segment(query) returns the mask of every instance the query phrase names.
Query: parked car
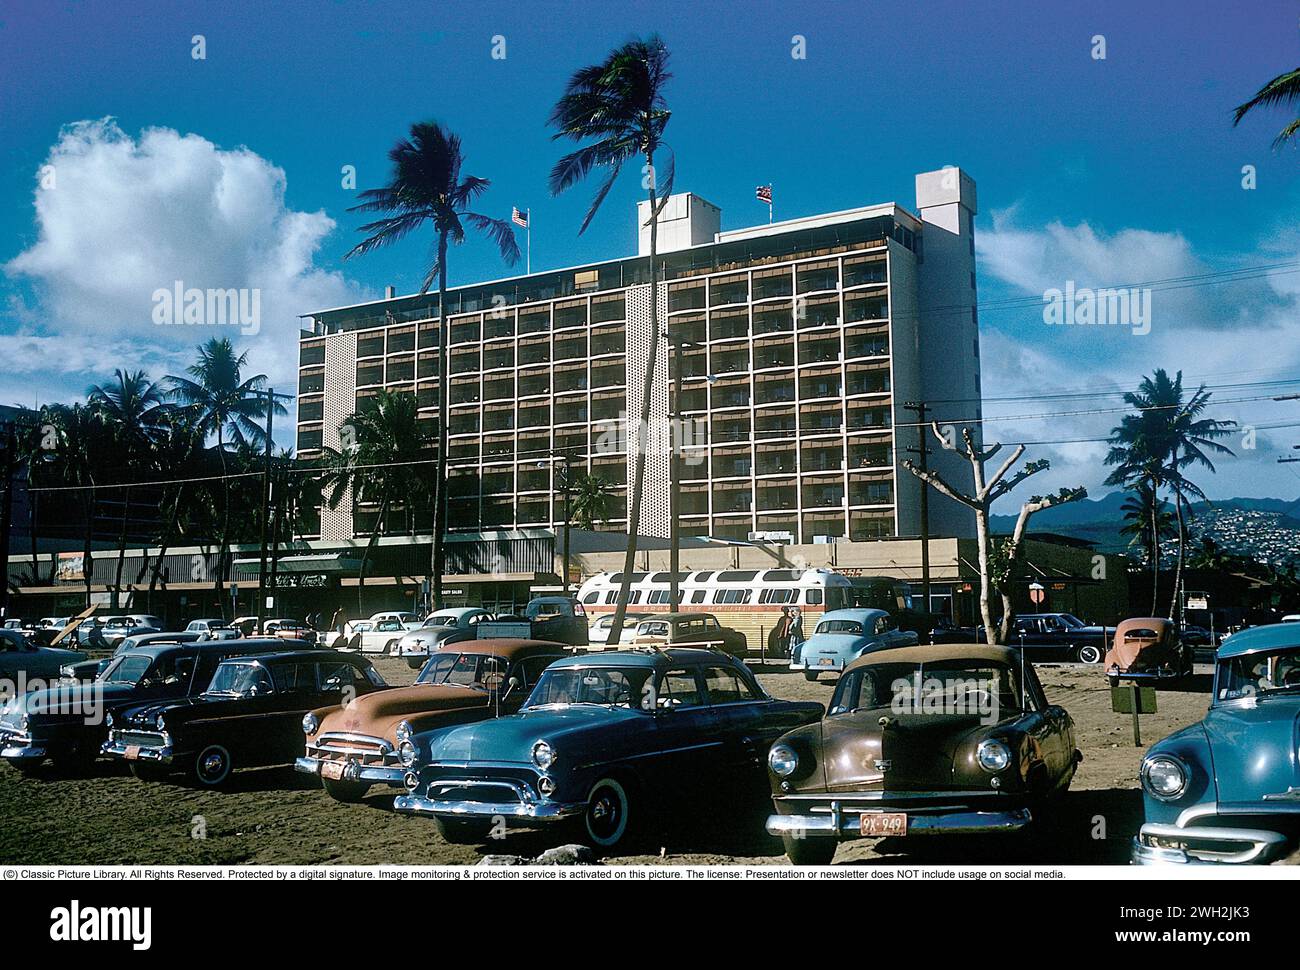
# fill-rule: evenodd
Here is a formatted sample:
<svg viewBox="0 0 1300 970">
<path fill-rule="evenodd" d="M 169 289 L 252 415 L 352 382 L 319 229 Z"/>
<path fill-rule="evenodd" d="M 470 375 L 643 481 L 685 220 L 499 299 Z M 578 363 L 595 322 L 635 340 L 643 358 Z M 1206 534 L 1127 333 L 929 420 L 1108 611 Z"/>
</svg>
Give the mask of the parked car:
<svg viewBox="0 0 1300 970">
<path fill-rule="evenodd" d="M 837 673 L 861 656 L 879 650 L 918 644 L 918 634 L 914 631 L 899 631 L 891 614 L 879 609 L 843 609 L 824 613 L 815 627 L 811 636 L 796 647 L 790 662 L 790 669 L 803 671 L 806 680 L 815 681 L 822 672 Z"/>
<path fill-rule="evenodd" d="M 708 646 L 742 659 L 748 652 L 748 643 L 744 634 L 721 625 L 715 616 L 709 613 L 680 612 L 653 615 L 638 622 L 631 640 L 632 645 L 699 646 Z"/>
<path fill-rule="evenodd" d="M 1019 650 L 973 645 L 924 645 L 871 652 L 852 662 L 840 677 L 825 720 L 784 734 L 771 748 L 766 758 L 775 813 L 767 820 L 768 833 L 781 837 L 788 856 L 794 864 L 828 865 L 840 840 L 894 836 L 910 838 L 948 833 L 1005 833 L 1024 828 L 1050 797 L 1067 790 L 1081 757 L 1069 713 L 1047 700 L 1031 664 L 1024 663 Z"/>
<path fill-rule="evenodd" d="M 423 621 L 416 613 L 405 611 L 390 611 L 373 614 L 370 618 L 370 623 L 377 624 L 383 622 L 396 621 L 406 629 L 415 629 L 422 625 Z"/>
<path fill-rule="evenodd" d="M 110 649 L 115 649 L 126 637 L 163 631 L 163 621 L 157 616 L 140 614 L 108 618 L 100 630 L 105 646 Z"/>
<path fill-rule="evenodd" d="M 408 792 L 394 800 L 396 810 L 433 816 L 445 840 L 461 843 L 482 842 L 494 824 L 526 828 L 543 827 L 570 820 L 590 844 L 604 851 L 617 850 L 636 840 L 666 808 L 688 806 L 702 798 L 717 806 L 718 789 L 732 783 L 757 794 L 762 787 L 762 764 L 769 742 L 792 727 L 817 721 L 823 710 L 820 704 L 776 700 L 767 695 L 742 662 L 714 651 L 680 648 L 590 653 L 557 661 L 545 670 L 519 714 L 435 733 L 405 780 Z"/>
<path fill-rule="evenodd" d="M 230 623 L 221 618 L 203 618 L 190 621 L 186 627 L 185 632 L 204 634 L 209 634 L 219 630 L 228 629 L 235 629 Z"/>
<path fill-rule="evenodd" d="M 1194 668 L 1193 648 L 1181 640 L 1173 622 L 1166 618 L 1142 617 L 1126 619 L 1118 625 L 1112 644 L 1103 662 L 1108 677 L 1114 682 L 1119 679 L 1144 681 L 1174 679 L 1191 675 Z"/>
<path fill-rule="evenodd" d="M 521 616 L 501 616 L 480 626 L 478 635 L 487 638 L 522 638 L 564 643 L 574 646 L 588 645 L 588 633 L 585 608 L 575 597 L 557 596 L 541 596 L 530 600 Z"/>
<path fill-rule="evenodd" d="M 1297 725 L 1300 721 L 1300 626 L 1284 623 L 1250 628 L 1225 639 L 1218 651 L 1211 704 L 1205 718 L 1153 745 L 1143 759 L 1140 774 L 1144 797 L 1145 821 L 1133 844 L 1134 863 L 1265 863 L 1295 851 L 1300 833 L 1300 771 L 1297 767 Z"/>
<path fill-rule="evenodd" d="M 338 801 L 359 801 L 374 783 L 400 787 L 421 748 L 427 749 L 432 731 L 517 712 L 545 668 L 568 653 L 568 646 L 537 640 L 475 640 L 440 645 L 425 664 L 414 685 L 358 697 L 350 703 L 320 709 L 306 714 L 301 725 L 306 735 L 306 753 L 295 762 L 298 771 L 319 776 L 325 791 Z"/>
<path fill-rule="evenodd" d="M 343 649 L 364 653 L 381 653 L 385 655 L 395 655 L 400 641 L 407 633 L 407 629 L 401 621 L 392 618 L 370 622 L 367 628 L 359 629 L 348 638 Z"/>
<path fill-rule="evenodd" d="M 604 649 L 607 645 L 610 631 L 614 618 L 613 613 L 599 618 L 590 625 L 588 633 L 588 645 L 592 648 Z M 630 644 L 635 636 L 638 622 L 651 616 L 652 614 L 633 612 L 626 612 L 624 621 L 624 625 L 621 631 L 619 643 L 623 645 Z"/>
<path fill-rule="evenodd" d="M 398 642 L 396 653 L 407 661 L 409 667 L 416 669 L 423 667 L 431 654 L 441 649 L 443 645 L 471 640 L 477 636 L 477 628 L 480 623 L 492 619 L 492 614 L 478 607 L 463 607 L 440 610 L 430 614 L 422 626 L 405 634 Z"/>
<path fill-rule="evenodd" d="M 0 628 L 0 677 L 11 682 L 16 681 L 22 676 L 29 680 L 33 679 L 56 680 L 60 677 L 60 668 L 66 664 L 76 663 L 87 660 L 87 655 L 81 651 L 33 644 L 19 631 Z"/>
<path fill-rule="evenodd" d="M 1087 624 L 1070 613 L 1042 613 L 1015 616 L 1009 644 L 1024 649 L 1030 661 L 1060 660 L 1094 664 L 1102 662 L 1115 632 L 1115 628 Z"/>
<path fill-rule="evenodd" d="M 77 684 L 30 692 L 9 702 L 0 713 L 0 757 L 21 770 L 30 771 L 47 759 L 62 767 L 84 769 L 97 758 L 108 735 L 106 718 L 145 701 L 153 703 L 180 699 L 203 691 L 213 675 L 220 659 L 278 648 L 281 644 L 267 640 L 197 641 L 197 634 L 150 634 L 125 639 L 114 656 L 101 661 L 106 667 L 93 684 Z"/>
<path fill-rule="evenodd" d="M 302 747 L 302 719 L 310 711 L 339 702 L 345 690 L 357 696 L 388 687 L 365 657 L 342 655 L 333 650 L 293 649 L 290 641 L 276 641 L 277 652 L 223 659 L 203 692 L 179 700 L 136 706 L 113 716 L 103 754 L 127 761 L 138 778 L 155 779 L 178 769 L 204 787 L 217 787 L 226 782 L 233 768 L 293 764 Z"/>
</svg>

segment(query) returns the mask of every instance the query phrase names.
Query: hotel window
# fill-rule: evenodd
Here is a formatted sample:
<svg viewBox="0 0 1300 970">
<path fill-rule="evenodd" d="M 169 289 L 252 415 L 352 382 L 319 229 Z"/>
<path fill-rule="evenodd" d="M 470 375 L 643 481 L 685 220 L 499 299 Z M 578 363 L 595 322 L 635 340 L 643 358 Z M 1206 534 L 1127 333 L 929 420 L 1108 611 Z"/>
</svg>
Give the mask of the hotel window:
<svg viewBox="0 0 1300 970">
<path fill-rule="evenodd" d="M 550 374 L 548 370 L 543 371 L 521 372 L 518 378 L 518 396 L 525 397 L 546 394 L 550 393 Z"/>
<path fill-rule="evenodd" d="M 801 455 L 801 468 L 802 472 L 831 471 L 840 471 L 844 463 L 844 450 L 841 442 L 837 441 L 833 443 L 820 443 L 803 448 Z"/>
<path fill-rule="evenodd" d="M 857 475 L 850 478 L 850 505 L 890 505 L 894 503 L 893 484 L 892 477 L 886 476 L 877 477 Z"/>
<path fill-rule="evenodd" d="M 749 353 L 748 348 L 743 346 L 739 348 L 714 348 L 712 352 L 712 364 L 711 373 L 716 375 L 745 372 L 749 370 Z"/>
<path fill-rule="evenodd" d="M 683 413 L 701 412 L 707 410 L 707 383 L 698 383 L 692 386 L 687 386 L 683 388 L 679 406 Z"/>
<path fill-rule="evenodd" d="M 614 392 L 600 393 L 593 395 L 591 417 L 595 421 L 611 420 L 617 418 L 626 411 L 626 394 L 621 391 Z"/>
<path fill-rule="evenodd" d="M 477 378 L 453 380 L 450 385 L 449 403 L 453 405 L 476 403 L 480 400 L 480 385 Z"/>
<path fill-rule="evenodd" d="M 518 332 L 520 336 L 550 332 L 550 308 L 544 307 L 537 310 L 520 310 L 518 321 Z"/>
<path fill-rule="evenodd" d="M 723 483 L 714 487 L 712 492 L 713 514 L 722 514 L 752 511 L 753 492 L 747 483 Z"/>
<path fill-rule="evenodd" d="M 324 341 L 305 342 L 300 345 L 300 366 L 323 365 L 325 360 L 325 346 Z"/>
<path fill-rule="evenodd" d="M 567 454 L 576 461 L 587 454 L 587 432 L 585 428 L 577 429 L 560 429 L 555 432 L 555 448 L 558 452 Z"/>
<path fill-rule="evenodd" d="M 522 492 L 537 491 L 550 491 L 549 466 L 540 468 L 535 466 L 521 463 L 517 468 L 518 489 Z M 520 449 L 520 459 L 536 458 L 525 449 L 521 438 Z"/>
<path fill-rule="evenodd" d="M 880 365 L 872 367 L 849 367 L 848 373 L 847 393 L 851 395 L 864 394 L 885 393 L 890 390 L 890 371 L 888 365 Z"/>
<path fill-rule="evenodd" d="M 415 377 L 415 362 L 413 357 L 406 357 L 401 359 L 389 360 L 387 364 L 386 381 L 388 383 L 413 381 Z"/>
<path fill-rule="evenodd" d="M 318 428 L 316 429 L 304 429 L 299 431 L 297 447 L 299 451 L 304 451 L 320 449 L 323 445 L 323 430 Z"/>
<path fill-rule="evenodd" d="M 735 442 L 747 442 L 750 437 L 750 417 L 748 412 L 723 412 L 713 418 L 710 433 L 710 440 L 716 444 L 723 444 Z"/>
<path fill-rule="evenodd" d="M 694 280 L 689 282 L 669 284 L 668 307 L 670 312 L 692 309 L 703 309 L 706 305 L 706 286 L 704 280 Z"/>
<path fill-rule="evenodd" d="M 793 296 L 793 282 L 790 266 L 779 268 L 760 270 L 753 272 L 753 300 L 757 301 L 770 298 Z"/>
<path fill-rule="evenodd" d="M 518 410 L 518 428 L 530 428 L 549 427 L 551 410 L 549 402 L 537 404 L 521 405 Z"/>
<path fill-rule="evenodd" d="M 796 471 L 796 452 L 793 445 L 777 444 L 760 444 L 756 448 L 756 471 L 758 475 L 792 474 Z"/>
<path fill-rule="evenodd" d="M 305 401 L 300 400 L 298 411 L 298 421 L 301 423 L 319 421 L 323 420 L 323 400 Z"/>
<path fill-rule="evenodd" d="M 556 331 L 575 328 L 585 328 L 587 324 L 587 304 L 585 299 L 555 304 L 553 326 Z"/>
<path fill-rule="evenodd" d="M 561 424 L 587 423 L 588 419 L 588 403 L 585 396 L 576 398 L 557 399 L 554 406 L 555 424 Z"/>
<path fill-rule="evenodd" d="M 624 293 L 593 297 L 591 304 L 591 322 L 596 324 L 626 320 L 626 303 Z"/>
<path fill-rule="evenodd" d="M 501 311 L 499 312 L 491 312 L 486 315 L 484 321 L 484 339 L 492 339 L 513 336 L 515 331 L 515 320 L 513 311 Z"/>
<path fill-rule="evenodd" d="M 694 343 L 705 343 L 707 336 L 706 316 L 702 314 L 685 314 L 672 318 L 668 327 L 668 332 L 672 334 L 674 339 Z"/>
<path fill-rule="evenodd" d="M 472 434 L 480 432 L 480 416 L 478 410 L 466 410 L 468 411 L 452 412 L 449 421 L 449 434 Z"/>
<path fill-rule="evenodd" d="M 753 334 L 757 337 L 765 334 L 778 333 L 790 333 L 793 329 L 793 318 L 791 306 L 783 304 L 765 307 L 754 307 L 753 312 Z"/>
<path fill-rule="evenodd" d="M 483 416 L 483 430 L 490 432 L 495 431 L 514 430 L 515 414 L 513 405 L 490 405 L 485 408 Z"/>
<path fill-rule="evenodd" d="M 415 350 L 416 335 L 414 327 L 389 330 L 387 340 L 387 354 L 407 353 Z"/>
<path fill-rule="evenodd" d="M 305 373 L 301 375 L 299 383 L 299 393 L 304 394 L 321 393 L 324 389 L 324 371 L 321 370 L 313 373 Z"/>
<path fill-rule="evenodd" d="M 357 344 L 357 358 L 381 356 L 385 354 L 385 335 L 381 332 L 358 337 Z"/>
<path fill-rule="evenodd" d="M 575 272 L 574 277 L 574 287 L 576 292 L 587 292 L 598 289 L 599 285 L 599 274 L 598 270 L 593 269 Z"/>
<path fill-rule="evenodd" d="M 823 398 L 837 398 L 841 396 L 843 387 L 839 368 L 810 371 L 806 370 L 800 373 L 800 397 L 804 400 Z"/>
<path fill-rule="evenodd" d="M 800 329 L 838 325 L 841 321 L 840 303 L 838 295 L 802 299 L 796 303 L 796 314 L 799 318 Z"/>
<path fill-rule="evenodd" d="M 711 400 L 713 408 L 736 407 L 749 407 L 751 395 L 749 379 L 740 379 L 720 380 L 712 388 Z"/>
<path fill-rule="evenodd" d="M 702 487 L 695 486 L 693 487 L 684 487 L 681 492 L 681 500 L 680 511 L 682 515 L 701 515 L 708 514 L 709 510 L 708 491 Z"/>
<path fill-rule="evenodd" d="M 747 477 L 751 475 L 753 463 L 749 447 L 740 448 L 715 448 L 712 457 L 712 474 L 714 478 L 737 477 Z"/>
<path fill-rule="evenodd" d="M 521 341 L 518 348 L 518 362 L 520 366 L 538 363 L 550 362 L 550 344 L 548 339 Z"/>
<path fill-rule="evenodd" d="M 815 537 L 822 536 L 838 538 L 844 536 L 845 532 L 843 513 L 826 513 L 806 513 L 803 518 L 803 542 L 815 541 Z"/>
<path fill-rule="evenodd" d="M 710 338 L 714 340 L 740 338 L 747 337 L 749 333 L 749 312 L 747 308 L 713 311 L 710 315 Z"/>
<path fill-rule="evenodd" d="M 797 506 L 797 491 L 794 481 L 785 481 L 775 482 L 763 481 L 758 484 L 756 492 L 756 505 L 759 510 L 771 511 L 794 510 Z"/>
<path fill-rule="evenodd" d="M 890 408 L 883 406 L 868 406 L 854 403 L 849 409 L 848 426 L 850 430 L 883 430 L 891 427 Z"/>
<path fill-rule="evenodd" d="M 839 283 L 839 268 L 837 259 L 799 265 L 796 269 L 796 278 L 797 292 L 804 293 L 815 291 L 837 290 Z"/>
<path fill-rule="evenodd" d="M 587 339 L 585 333 L 577 336 L 562 337 L 557 335 L 555 339 L 555 360 L 568 360 L 584 358 L 588 355 L 587 348 Z"/>
<path fill-rule="evenodd" d="M 481 365 L 480 351 L 476 348 L 471 350 L 454 351 L 450 358 L 450 372 L 452 375 L 479 372 Z"/>
<path fill-rule="evenodd" d="M 894 518 L 893 513 L 882 512 L 850 512 L 850 538 L 855 541 L 891 536 L 895 533 Z"/>
<path fill-rule="evenodd" d="M 451 319 L 450 342 L 456 344 L 481 340 L 481 316 L 475 315 L 470 317 Z"/>
<path fill-rule="evenodd" d="M 417 359 L 417 376 L 421 378 L 438 378 L 438 360 L 436 352 L 422 352 Z"/>
<path fill-rule="evenodd" d="M 483 365 L 485 370 L 490 370 L 513 367 L 515 362 L 514 357 L 515 351 L 513 345 L 506 344 L 504 345 L 490 345 L 483 350 Z"/>
<path fill-rule="evenodd" d="M 623 386 L 626 378 L 626 364 L 622 361 L 608 363 L 593 364 L 591 370 L 591 383 L 593 388 Z"/>
<path fill-rule="evenodd" d="M 432 384 L 428 383 L 418 384 L 416 395 L 417 408 L 425 408 L 436 407 L 439 403 L 436 383 Z"/>
<path fill-rule="evenodd" d="M 851 323 L 866 320 L 874 320 L 883 319 L 888 316 L 888 298 L 884 295 L 874 295 L 859 293 L 850 293 L 845 295 L 845 321 Z"/>
<path fill-rule="evenodd" d="M 384 363 L 380 362 L 358 365 L 357 370 L 357 386 L 377 385 L 382 384 L 384 380 Z"/>
<path fill-rule="evenodd" d="M 436 350 L 439 344 L 438 329 L 438 323 L 427 323 L 419 325 L 417 335 L 418 347 L 422 349 L 428 348 Z"/>
<path fill-rule="evenodd" d="M 796 400 L 795 383 L 791 375 L 761 374 L 755 378 L 755 404 L 761 406 L 776 404 L 791 403 Z"/>
<path fill-rule="evenodd" d="M 805 407 L 800 413 L 800 429 L 803 434 L 814 434 L 836 432 L 842 430 L 843 422 L 843 413 L 839 404 L 818 404 Z"/>
<path fill-rule="evenodd" d="M 887 356 L 889 352 L 889 338 L 887 330 L 883 328 L 871 330 L 855 328 L 845 331 L 846 353 L 847 358 L 856 358 L 878 356 Z"/>
<path fill-rule="evenodd" d="M 602 457 L 594 460 L 592 474 L 611 486 L 625 486 L 627 482 L 627 461 L 623 458 L 616 458 Z"/>
<path fill-rule="evenodd" d="M 513 461 L 515 441 L 514 436 L 497 436 L 495 437 L 484 437 L 483 442 L 483 461 Z M 486 477 L 485 480 L 485 492 L 490 491 L 486 487 Z M 505 481 L 510 482 L 508 474 Z"/>
<path fill-rule="evenodd" d="M 845 288 L 866 285 L 884 284 L 887 280 L 887 267 L 885 255 L 878 255 L 851 257 L 845 259 L 844 266 L 844 279 L 843 284 Z"/>
<path fill-rule="evenodd" d="M 741 274 L 735 276 L 719 277 L 712 280 L 710 284 L 710 305 L 715 306 L 744 303 L 748 301 L 748 278 L 746 274 Z"/>
<path fill-rule="evenodd" d="M 881 442 L 850 443 L 848 457 L 848 464 L 850 468 L 860 468 L 887 467 L 892 465 L 892 450 L 889 444 Z"/>
<path fill-rule="evenodd" d="M 800 364 L 831 362 L 839 361 L 840 356 L 840 339 L 837 333 L 828 337 L 810 338 L 799 341 L 799 360 Z"/>
<path fill-rule="evenodd" d="M 588 387 L 587 376 L 587 369 L 585 364 L 556 367 L 554 379 L 554 388 L 556 393 L 584 390 Z"/>
<path fill-rule="evenodd" d="M 620 326 L 591 331 L 590 352 L 592 356 L 598 356 L 610 354 L 626 354 L 626 331 L 624 327 Z"/>
</svg>

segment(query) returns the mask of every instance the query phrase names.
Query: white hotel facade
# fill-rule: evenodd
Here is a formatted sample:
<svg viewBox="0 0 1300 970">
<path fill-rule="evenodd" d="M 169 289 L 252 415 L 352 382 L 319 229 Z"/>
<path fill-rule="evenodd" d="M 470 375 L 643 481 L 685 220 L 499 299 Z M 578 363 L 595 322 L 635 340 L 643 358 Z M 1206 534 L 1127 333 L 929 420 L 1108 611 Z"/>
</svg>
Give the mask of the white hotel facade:
<svg viewBox="0 0 1300 970">
<path fill-rule="evenodd" d="M 719 209 L 693 193 L 671 196 L 660 219 L 659 245 L 663 274 L 658 307 L 662 327 L 683 338 L 681 412 L 699 431 L 684 451 L 680 520 L 683 534 L 733 540 L 787 534 L 792 543 L 871 540 L 920 535 L 919 484 L 902 464 L 922 440 L 906 403 L 924 400 L 939 420 L 980 417 L 980 369 L 973 229 L 975 182 L 957 168 L 917 174 L 915 212 L 892 202 L 724 232 Z M 449 289 L 449 525 L 453 531 L 484 534 L 557 529 L 564 523 L 556 455 L 605 480 L 614 494 L 614 515 L 602 528 L 625 530 L 631 463 L 618 422 L 637 419 L 649 340 L 648 230 L 641 228 L 639 255 Z M 340 446 L 339 426 L 383 389 L 413 393 L 432 435 L 437 415 L 437 294 L 397 297 L 307 314 L 301 336 L 297 444 L 302 459 Z M 649 457 L 642 534 L 668 535 L 669 461 L 666 452 Z M 349 542 L 373 528 L 375 509 L 343 506 L 321 512 L 318 542 Z M 928 522 L 931 536 L 967 537 L 974 529 L 968 511 L 932 492 Z M 667 340 L 660 340 L 650 417 L 665 419 L 671 408 Z M 930 466 L 964 484 L 970 476 L 966 463 L 927 434 Z M 428 531 L 428 509 L 391 516 L 396 531 Z"/>
</svg>

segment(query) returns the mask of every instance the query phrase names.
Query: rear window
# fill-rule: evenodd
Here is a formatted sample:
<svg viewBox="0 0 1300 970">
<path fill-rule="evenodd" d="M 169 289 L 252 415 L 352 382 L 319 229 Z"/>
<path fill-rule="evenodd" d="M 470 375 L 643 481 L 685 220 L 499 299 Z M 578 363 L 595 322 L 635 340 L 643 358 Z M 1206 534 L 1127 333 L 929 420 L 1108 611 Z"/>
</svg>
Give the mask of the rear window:
<svg viewBox="0 0 1300 970">
<path fill-rule="evenodd" d="M 843 619 L 833 619 L 831 620 L 824 620 L 817 625 L 815 632 L 830 634 L 853 634 L 857 635 L 863 632 L 862 624 L 858 621 Z"/>
</svg>

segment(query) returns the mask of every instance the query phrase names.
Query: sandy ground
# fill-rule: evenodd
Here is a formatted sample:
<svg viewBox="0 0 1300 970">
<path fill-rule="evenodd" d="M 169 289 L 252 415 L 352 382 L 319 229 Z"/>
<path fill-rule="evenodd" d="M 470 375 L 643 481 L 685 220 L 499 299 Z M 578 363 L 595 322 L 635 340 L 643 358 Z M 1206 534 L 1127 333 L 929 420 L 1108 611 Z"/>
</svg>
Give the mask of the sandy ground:
<svg viewBox="0 0 1300 970">
<path fill-rule="evenodd" d="M 390 808 L 395 789 L 377 789 L 360 805 L 342 805 L 325 796 L 315 780 L 285 768 L 237 771 L 227 792 L 198 791 L 177 782 L 146 783 L 133 778 L 122 766 L 100 761 L 93 777 L 65 778 L 49 767 L 32 779 L 0 764 L 0 864 L 416 864 L 472 864 L 488 852 L 533 855 L 556 842 L 555 834 L 516 834 L 499 844 L 477 848 L 444 844 L 429 820 L 396 815 Z M 1134 748 L 1130 716 L 1112 713 L 1108 685 L 1098 669 L 1066 665 L 1038 668 L 1049 697 L 1071 712 L 1085 757 L 1070 793 L 1034 831 L 1010 838 L 859 841 L 840 846 L 836 863 L 1013 864 L 1124 864 L 1142 815 L 1137 775 L 1142 751 Z M 690 820 L 673 824 L 658 854 L 620 857 L 609 862 L 691 864 L 786 864 L 779 843 L 761 830 L 768 804 L 737 806 L 730 800 L 685 811 Z M 1161 689 L 1158 713 L 1142 717 L 1143 741 L 1150 743 L 1201 717 L 1209 702 L 1209 667 L 1198 667 L 1198 678 L 1185 690 Z M 829 701 L 831 682 L 813 683 L 774 666 L 756 669 L 767 689 L 777 697 Z M 402 664 L 382 658 L 375 664 L 392 684 L 409 683 L 415 675 Z"/>
</svg>

